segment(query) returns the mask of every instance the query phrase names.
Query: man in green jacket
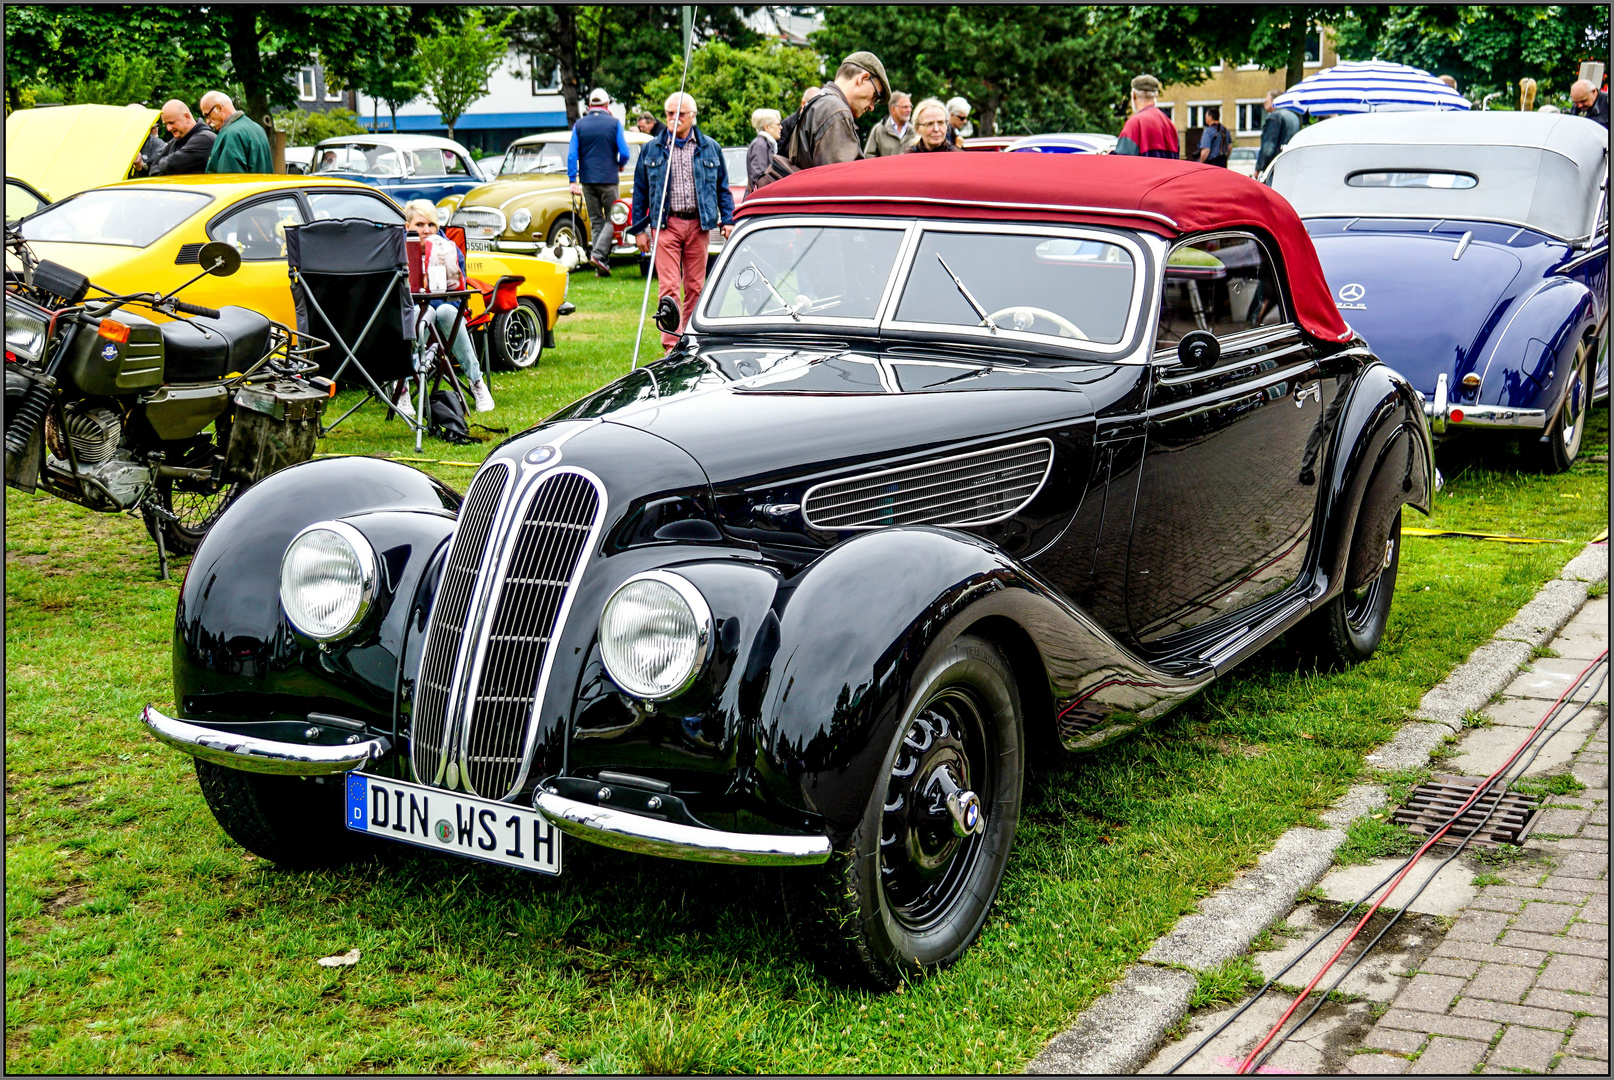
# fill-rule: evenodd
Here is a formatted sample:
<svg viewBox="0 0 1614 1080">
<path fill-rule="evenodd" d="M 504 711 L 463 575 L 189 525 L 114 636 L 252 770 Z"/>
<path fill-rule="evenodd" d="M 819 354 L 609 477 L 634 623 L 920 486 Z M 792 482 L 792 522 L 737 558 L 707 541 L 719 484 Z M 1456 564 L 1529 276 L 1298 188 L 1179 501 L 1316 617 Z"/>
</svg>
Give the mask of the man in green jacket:
<svg viewBox="0 0 1614 1080">
<path fill-rule="evenodd" d="M 235 110 L 232 100 L 220 91 L 210 91 L 202 97 L 199 106 L 204 121 L 218 133 L 205 169 L 206 173 L 272 173 L 272 155 L 267 135 L 261 125 L 254 122 L 244 113 Z"/>
</svg>

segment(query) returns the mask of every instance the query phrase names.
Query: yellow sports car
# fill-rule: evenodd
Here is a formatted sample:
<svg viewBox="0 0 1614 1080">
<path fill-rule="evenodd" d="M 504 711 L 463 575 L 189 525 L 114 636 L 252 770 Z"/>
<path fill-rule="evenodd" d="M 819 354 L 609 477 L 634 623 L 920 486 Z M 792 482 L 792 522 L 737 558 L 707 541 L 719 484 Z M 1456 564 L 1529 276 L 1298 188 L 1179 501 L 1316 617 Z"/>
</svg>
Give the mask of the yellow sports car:
<svg viewBox="0 0 1614 1080">
<path fill-rule="evenodd" d="M 243 253 L 240 271 L 228 278 L 206 277 L 186 290 L 185 300 L 211 306 L 244 305 L 292 327 L 296 325 L 285 251 L 284 226 L 328 218 L 360 218 L 402 224 L 399 207 L 378 190 L 357 182 L 304 176 L 221 174 L 169 176 L 122 182 L 86 191 L 33 213 L 20 226 L 37 257 L 55 260 L 88 275 L 98 286 L 116 292 L 169 290 L 197 275 L 197 253 L 208 240 L 227 241 Z M 468 275 L 492 285 L 503 275 L 523 276 L 516 309 L 496 315 L 487 328 L 488 361 L 496 371 L 531 367 L 553 341 L 558 316 L 571 310 L 565 303 L 567 275 L 557 263 L 532 256 L 472 252 L 467 261 Z M 483 311 L 483 297 L 474 295 L 468 315 L 473 319 Z"/>
</svg>

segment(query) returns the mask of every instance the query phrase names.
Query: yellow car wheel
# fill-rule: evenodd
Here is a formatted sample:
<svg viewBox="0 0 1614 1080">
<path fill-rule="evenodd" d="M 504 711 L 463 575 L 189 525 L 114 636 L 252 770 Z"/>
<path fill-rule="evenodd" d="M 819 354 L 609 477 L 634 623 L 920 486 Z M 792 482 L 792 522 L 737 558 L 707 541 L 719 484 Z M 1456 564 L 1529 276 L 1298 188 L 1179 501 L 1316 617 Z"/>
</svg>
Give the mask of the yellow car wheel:
<svg viewBox="0 0 1614 1080">
<path fill-rule="evenodd" d="M 489 344 L 490 366 L 497 371 L 523 370 L 537 367 L 544 348 L 544 315 L 540 304 L 534 299 L 521 297 L 515 309 L 497 314 L 491 322 Z"/>
</svg>

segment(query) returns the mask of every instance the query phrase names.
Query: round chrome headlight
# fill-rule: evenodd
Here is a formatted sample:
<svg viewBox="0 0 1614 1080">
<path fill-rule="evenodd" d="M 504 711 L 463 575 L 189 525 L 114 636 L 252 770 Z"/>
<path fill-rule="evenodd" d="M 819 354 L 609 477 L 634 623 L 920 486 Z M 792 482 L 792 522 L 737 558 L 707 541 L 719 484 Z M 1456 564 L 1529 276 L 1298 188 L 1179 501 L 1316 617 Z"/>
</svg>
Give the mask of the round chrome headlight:
<svg viewBox="0 0 1614 1080">
<path fill-rule="evenodd" d="M 436 217 L 439 228 L 446 228 L 449 224 L 453 215 L 453 208 L 446 206 L 439 206 L 436 210 Z"/>
<path fill-rule="evenodd" d="M 377 561 L 373 549 L 360 531 L 341 521 L 327 521 L 308 526 L 293 538 L 282 559 L 280 578 L 280 600 L 290 622 L 301 633 L 320 642 L 334 640 L 351 633 L 363 620 L 376 597 Z"/>
<path fill-rule="evenodd" d="M 623 225 L 628 222 L 630 214 L 630 208 L 628 204 L 619 200 L 612 207 L 609 214 L 611 222 L 616 225 Z"/>
<path fill-rule="evenodd" d="M 695 681 L 709 653 L 712 639 L 712 617 L 708 606 L 695 586 L 680 576 L 664 571 L 651 571 L 633 577 L 617 589 L 604 606 L 600 624 L 600 641 L 603 664 L 614 683 L 629 695 L 646 700 L 662 700 L 681 694 Z"/>
<path fill-rule="evenodd" d="M 510 224 L 511 230 L 518 233 L 526 231 L 531 222 L 532 214 L 528 208 L 519 208 L 511 215 Z"/>
</svg>

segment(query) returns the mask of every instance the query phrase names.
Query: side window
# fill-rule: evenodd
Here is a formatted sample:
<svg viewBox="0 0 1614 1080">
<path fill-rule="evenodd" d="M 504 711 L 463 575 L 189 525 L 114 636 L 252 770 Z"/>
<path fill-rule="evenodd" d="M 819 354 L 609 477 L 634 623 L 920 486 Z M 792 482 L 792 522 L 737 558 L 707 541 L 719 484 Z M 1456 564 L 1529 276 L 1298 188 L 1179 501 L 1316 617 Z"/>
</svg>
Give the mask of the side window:
<svg viewBox="0 0 1614 1080">
<path fill-rule="evenodd" d="M 325 192 L 310 192 L 307 196 L 313 220 L 349 218 L 360 218 L 387 224 L 403 224 L 403 216 L 392 204 L 370 195 L 352 191 L 329 191 Z"/>
<path fill-rule="evenodd" d="M 244 261 L 265 261 L 285 258 L 284 226 L 303 224 L 302 212 L 294 196 L 284 195 L 273 199 L 254 202 L 227 212 L 209 227 L 208 234 L 212 239 L 229 243 L 240 251 Z"/>
<path fill-rule="evenodd" d="M 1179 245 L 1168 257 L 1164 275 L 1164 289 L 1156 349 L 1171 349 L 1188 331 L 1205 330 L 1221 338 L 1262 326 L 1278 325 L 1287 321 L 1282 293 L 1272 261 L 1262 244 L 1251 236 L 1222 236 Z"/>
<path fill-rule="evenodd" d="M 467 169 L 464 159 L 454 151 L 443 150 L 441 156 L 444 174 L 450 176 L 467 176 Z"/>
<path fill-rule="evenodd" d="M 423 148 L 412 153 L 414 167 L 412 175 L 424 177 L 439 177 L 445 175 L 443 150 L 435 148 Z"/>
</svg>

